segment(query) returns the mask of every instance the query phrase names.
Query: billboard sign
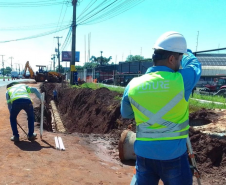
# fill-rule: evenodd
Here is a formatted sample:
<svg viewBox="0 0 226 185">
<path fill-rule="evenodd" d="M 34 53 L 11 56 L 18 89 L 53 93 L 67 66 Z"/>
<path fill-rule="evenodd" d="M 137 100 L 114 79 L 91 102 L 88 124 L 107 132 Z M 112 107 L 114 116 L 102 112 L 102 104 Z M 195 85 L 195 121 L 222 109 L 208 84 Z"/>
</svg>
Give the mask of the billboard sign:
<svg viewBox="0 0 226 185">
<path fill-rule="evenodd" d="M 67 61 L 71 61 L 71 51 L 62 51 L 62 62 Z M 76 51 L 75 60 L 75 62 L 79 62 L 80 56 L 80 52 Z"/>
</svg>

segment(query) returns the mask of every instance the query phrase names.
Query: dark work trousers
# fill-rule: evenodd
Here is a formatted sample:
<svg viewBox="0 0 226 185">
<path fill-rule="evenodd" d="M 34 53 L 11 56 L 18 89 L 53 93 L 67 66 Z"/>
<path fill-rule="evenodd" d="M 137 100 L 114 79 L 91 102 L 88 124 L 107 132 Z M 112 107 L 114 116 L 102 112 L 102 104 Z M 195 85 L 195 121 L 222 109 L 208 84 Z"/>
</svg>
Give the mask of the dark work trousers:
<svg viewBox="0 0 226 185">
<path fill-rule="evenodd" d="M 31 100 L 27 99 L 18 99 L 13 101 L 12 106 L 10 113 L 10 121 L 13 134 L 15 137 L 19 137 L 18 131 L 17 128 L 17 119 L 16 121 L 17 116 L 22 109 L 27 113 L 28 119 L 28 131 L 29 129 L 28 136 L 31 137 L 33 135 L 34 131 L 34 115 L 33 106 Z"/>
<path fill-rule="evenodd" d="M 158 185 L 160 179 L 163 181 L 164 185 L 192 185 L 192 173 L 189 165 L 187 152 L 181 156 L 177 158 L 170 160 L 156 160 L 144 158 L 143 157 L 137 156 L 136 167 L 136 185 Z"/>
</svg>

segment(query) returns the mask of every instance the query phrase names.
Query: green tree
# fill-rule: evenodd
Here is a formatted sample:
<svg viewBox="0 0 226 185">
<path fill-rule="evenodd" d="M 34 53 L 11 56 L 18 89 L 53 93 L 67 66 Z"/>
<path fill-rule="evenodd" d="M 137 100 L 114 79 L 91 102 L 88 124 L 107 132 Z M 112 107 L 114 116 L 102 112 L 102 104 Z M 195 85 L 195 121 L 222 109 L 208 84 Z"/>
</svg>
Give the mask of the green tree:
<svg viewBox="0 0 226 185">
<path fill-rule="evenodd" d="M 11 74 L 12 69 L 9 67 L 4 68 L 1 68 L 1 72 L 3 75 L 3 69 L 4 69 L 4 75 Z"/>
<path fill-rule="evenodd" d="M 62 65 L 60 65 L 60 73 L 64 73 L 64 67 L 63 69 Z M 59 69 L 58 71 L 59 67 L 58 65 L 56 68 L 56 72 L 59 72 Z"/>
<path fill-rule="evenodd" d="M 84 66 L 76 66 L 74 67 L 78 70 L 83 70 L 84 68 Z"/>
<path fill-rule="evenodd" d="M 144 60 L 144 57 L 139 55 L 136 55 L 132 56 L 134 55 L 129 55 L 126 60 L 126 62 L 138 61 L 143 60 Z"/>
<path fill-rule="evenodd" d="M 92 56 L 90 59 L 91 62 L 93 63 L 97 63 L 99 65 L 108 65 L 110 61 L 112 58 L 111 56 L 108 58 L 102 56 L 101 58 L 101 56 L 99 57 Z"/>
<path fill-rule="evenodd" d="M 92 62 L 86 62 L 83 67 L 84 68 L 94 68 L 98 66 L 98 63 Z"/>
<path fill-rule="evenodd" d="M 10 67 L 6 67 L 4 73 L 7 74 L 11 74 L 12 69 Z"/>
</svg>

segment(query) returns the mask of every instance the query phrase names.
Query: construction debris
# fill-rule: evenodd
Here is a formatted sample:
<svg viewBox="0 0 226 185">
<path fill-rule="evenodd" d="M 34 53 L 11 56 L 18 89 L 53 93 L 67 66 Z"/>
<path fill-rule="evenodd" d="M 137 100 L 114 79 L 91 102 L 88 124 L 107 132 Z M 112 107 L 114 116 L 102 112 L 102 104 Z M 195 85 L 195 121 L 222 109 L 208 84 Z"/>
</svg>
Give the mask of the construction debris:
<svg viewBox="0 0 226 185">
<path fill-rule="evenodd" d="M 65 150 L 65 148 L 61 137 L 56 136 L 54 139 L 55 139 L 55 141 L 56 149 L 61 150 Z"/>
</svg>

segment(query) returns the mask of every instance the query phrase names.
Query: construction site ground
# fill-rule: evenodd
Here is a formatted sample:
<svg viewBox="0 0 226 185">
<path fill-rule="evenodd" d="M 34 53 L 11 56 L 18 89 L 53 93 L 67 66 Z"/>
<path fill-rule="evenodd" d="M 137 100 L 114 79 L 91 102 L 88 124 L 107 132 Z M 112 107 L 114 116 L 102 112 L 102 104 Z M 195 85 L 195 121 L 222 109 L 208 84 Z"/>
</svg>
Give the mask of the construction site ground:
<svg viewBox="0 0 226 185">
<path fill-rule="evenodd" d="M 39 134 L 37 140 L 31 142 L 26 139 L 26 136 L 18 126 L 21 142 L 15 144 L 9 140 L 12 134 L 7 106 L 5 99 L 5 87 L 0 87 L 0 97 L 2 100 L 0 107 L 1 114 L 0 121 L 0 144 L 1 148 L 0 163 L 1 168 L 0 179 L 0 184 L 82 184 L 87 185 L 130 184 L 134 169 L 135 161 L 127 161 L 122 163 L 119 159 L 118 154 L 118 143 L 121 132 L 134 122 L 134 120 L 126 120 L 121 118 L 120 113 L 120 94 L 110 91 L 106 88 L 101 88 L 96 90 L 79 88 L 80 89 L 72 89 L 63 84 L 44 83 L 43 85 L 29 82 L 29 85 L 38 88 L 46 94 L 46 105 L 44 113 L 44 126 L 43 141 L 39 137 L 40 105 L 39 99 L 32 95 L 35 111 L 35 132 Z M 202 177 L 201 182 L 206 185 L 219 184 L 226 184 L 226 147 L 225 136 L 226 128 L 225 124 L 226 118 L 226 110 L 208 110 L 204 109 L 197 112 L 190 114 L 190 123 L 192 126 L 190 130 L 190 137 L 194 151 L 196 155 L 197 164 Z M 55 87 L 58 91 L 58 100 L 56 103 L 64 125 L 67 131 L 66 133 L 52 133 L 52 126 L 51 113 L 49 104 L 52 99 L 52 92 Z M 54 137 L 58 135 L 62 137 L 66 150 L 60 151 L 55 149 Z M 27 116 L 22 110 L 18 118 L 18 122 L 27 132 Z M 194 184 L 197 184 L 195 177 L 193 177 Z M 131 128 L 135 132 L 135 125 Z"/>
<path fill-rule="evenodd" d="M 87 135 L 80 137 L 79 134 L 58 134 L 51 132 L 44 131 L 43 136 L 43 141 L 40 140 L 39 133 L 39 127 L 37 122 L 35 122 L 35 131 L 38 135 L 38 139 L 32 142 L 27 140 L 26 136 L 18 126 L 21 141 L 17 144 L 11 141 L 10 138 L 12 135 L 9 118 L 9 113 L 5 98 L 5 94 L 6 90 L 5 87 L 0 87 L 0 99 L 3 101 L 0 105 L 0 110 L 1 114 L 0 119 L 0 167 L 1 171 L 0 176 L 0 184 L 5 184 L 40 185 L 67 185 L 102 185 L 111 184 L 115 185 L 118 184 L 124 185 L 130 183 L 133 173 L 133 166 L 129 165 L 125 165 L 113 159 L 106 154 L 106 146 L 104 138 L 96 140 L 95 143 L 102 142 L 97 156 L 97 151 L 92 148 L 92 143 L 85 139 Z M 62 137 L 66 150 L 62 151 L 56 150 L 55 147 L 54 137 L 58 135 Z M 25 112 L 22 110 L 18 117 L 18 122 L 27 132 L 27 117 Z M 32 95 L 31 95 L 33 100 L 34 108 L 40 105 L 39 99 Z M 30 86 L 39 87 L 39 84 L 29 84 Z M 96 138 L 95 134 L 93 137 Z"/>
</svg>

